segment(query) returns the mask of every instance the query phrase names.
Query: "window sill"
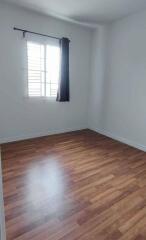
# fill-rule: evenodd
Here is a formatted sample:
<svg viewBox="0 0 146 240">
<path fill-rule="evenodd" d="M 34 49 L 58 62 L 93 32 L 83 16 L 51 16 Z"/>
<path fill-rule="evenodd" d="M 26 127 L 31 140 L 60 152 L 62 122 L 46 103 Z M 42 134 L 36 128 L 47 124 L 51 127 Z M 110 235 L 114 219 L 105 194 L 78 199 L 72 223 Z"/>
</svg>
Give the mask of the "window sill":
<svg viewBox="0 0 146 240">
<path fill-rule="evenodd" d="M 32 97 L 28 96 L 25 96 L 25 99 L 27 99 L 31 101 L 51 101 L 56 102 L 56 97 L 42 97 L 36 96 Z"/>
</svg>

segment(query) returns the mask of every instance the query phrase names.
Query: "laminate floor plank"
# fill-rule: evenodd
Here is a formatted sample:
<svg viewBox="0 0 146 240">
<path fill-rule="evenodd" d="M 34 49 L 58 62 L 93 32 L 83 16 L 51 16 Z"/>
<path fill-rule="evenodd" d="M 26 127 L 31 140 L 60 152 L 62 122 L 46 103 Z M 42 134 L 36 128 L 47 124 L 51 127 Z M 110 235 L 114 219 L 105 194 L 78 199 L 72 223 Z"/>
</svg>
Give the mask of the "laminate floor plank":
<svg viewBox="0 0 146 240">
<path fill-rule="evenodd" d="M 96 133 L 90 130 L 82 130 L 73 132 L 49 136 L 5 144 L 2 145 L 2 163 L 6 224 L 7 240 L 142 240 L 146 239 L 146 153 Z"/>
</svg>

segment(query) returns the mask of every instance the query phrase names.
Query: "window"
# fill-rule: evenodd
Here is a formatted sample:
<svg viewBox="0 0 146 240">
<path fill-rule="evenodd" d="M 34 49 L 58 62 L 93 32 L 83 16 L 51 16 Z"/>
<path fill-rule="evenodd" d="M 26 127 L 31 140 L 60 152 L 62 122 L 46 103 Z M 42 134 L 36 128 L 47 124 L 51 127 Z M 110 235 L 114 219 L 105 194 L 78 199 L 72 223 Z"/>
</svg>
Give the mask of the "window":
<svg viewBox="0 0 146 240">
<path fill-rule="evenodd" d="M 34 42 L 28 41 L 27 44 L 27 52 L 28 72 L 28 96 L 33 97 L 56 97 L 57 95 L 58 84 L 60 68 L 60 50 L 59 43 L 57 47 L 56 45 L 40 44 Z"/>
</svg>

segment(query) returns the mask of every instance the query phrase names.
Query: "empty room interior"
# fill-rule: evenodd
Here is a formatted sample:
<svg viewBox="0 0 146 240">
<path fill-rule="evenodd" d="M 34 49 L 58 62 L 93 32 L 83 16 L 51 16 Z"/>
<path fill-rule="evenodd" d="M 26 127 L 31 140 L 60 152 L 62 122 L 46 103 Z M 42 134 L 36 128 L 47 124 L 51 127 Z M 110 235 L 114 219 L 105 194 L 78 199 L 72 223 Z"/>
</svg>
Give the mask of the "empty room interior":
<svg viewBox="0 0 146 240">
<path fill-rule="evenodd" d="M 29 0 L 0 0 L 0 240 L 146 240 L 146 97 L 146 0 Z"/>
</svg>

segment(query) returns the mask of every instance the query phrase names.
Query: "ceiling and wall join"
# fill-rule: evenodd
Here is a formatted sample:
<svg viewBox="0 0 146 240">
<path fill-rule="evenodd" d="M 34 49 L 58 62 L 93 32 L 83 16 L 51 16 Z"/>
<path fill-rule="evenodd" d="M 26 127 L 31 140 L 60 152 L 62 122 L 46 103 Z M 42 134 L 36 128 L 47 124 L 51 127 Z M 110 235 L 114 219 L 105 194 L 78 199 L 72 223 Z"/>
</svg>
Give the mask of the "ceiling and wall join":
<svg viewBox="0 0 146 240">
<path fill-rule="evenodd" d="M 56 17 L 66 20 L 81 24 L 86 25 L 90 27 L 96 27 L 97 24 L 101 24 L 110 22 L 124 17 L 139 11 L 146 7 L 146 0 L 79 0 L 73 0 L 75 1 L 69 0 L 32 0 L 0 0 L 0 2 L 5 2 L 13 4 L 18 5 L 25 8 L 37 11 L 37 12 Z"/>
</svg>

